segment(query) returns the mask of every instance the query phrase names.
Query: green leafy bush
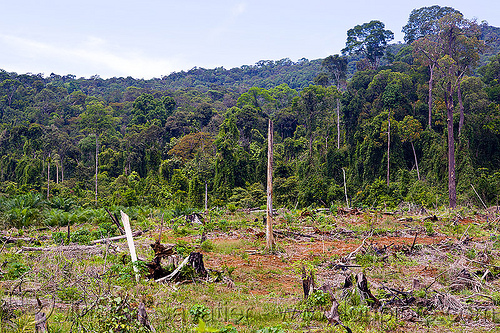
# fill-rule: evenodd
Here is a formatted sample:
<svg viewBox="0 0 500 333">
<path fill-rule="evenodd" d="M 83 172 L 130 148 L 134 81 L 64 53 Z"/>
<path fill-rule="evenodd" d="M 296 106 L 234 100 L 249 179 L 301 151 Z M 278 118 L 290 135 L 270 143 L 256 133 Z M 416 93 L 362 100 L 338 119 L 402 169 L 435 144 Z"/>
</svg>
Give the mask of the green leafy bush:
<svg viewBox="0 0 500 333">
<path fill-rule="evenodd" d="M 426 234 L 430 236 L 434 234 L 434 231 L 435 233 L 433 226 L 434 228 L 434 224 L 432 222 L 428 221 L 427 220 L 424 224 L 424 226 L 426 230 Z"/>
<path fill-rule="evenodd" d="M 12 262 L 8 263 L 6 268 L 8 272 L 4 275 L 4 279 L 7 280 L 12 280 L 16 279 L 20 277 L 26 272 L 30 270 L 25 264 L 15 261 L 17 262 Z"/>
<path fill-rule="evenodd" d="M 380 259 L 375 252 L 374 254 L 372 251 L 368 251 L 364 253 L 357 253 L 355 259 L 356 257 L 356 263 L 362 266 L 363 267 L 370 267 L 376 265 L 380 260 Z"/>
<path fill-rule="evenodd" d="M 210 315 L 210 311 L 205 305 L 201 304 L 194 304 L 189 311 L 190 314 L 194 323 L 198 323 L 200 319 L 202 320 L 209 315 Z"/>
<path fill-rule="evenodd" d="M 103 222 L 99 224 L 99 226 L 98 230 L 94 232 L 97 239 L 98 238 L 107 238 L 112 237 L 118 235 L 118 227 L 114 224 L 110 222 Z"/>
<path fill-rule="evenodd" d="M 150 332 L 147 328 L 139 322 L 138 318 L 137 309 L 131 306 L 126 298 L 118 296 L 102 297 L 96 309 L 94 314 L 98 321 L 98 332 L 118 332 L 122 333 L 135 332 Z"/>
<path fill-rule="evenodd" d="M 3 202 L 2 209 L 4 213 L 5 220 L 7 224 L 17 228 L 20 228 L 32 225 L 39 221 L 40 214 L 44 204 L 41 195 L 38 193 L 31 192 L 26 194 L 7 199 Z"/>
<path fill-rule="evenodd" d="M 183 240 L 178 240 L 175 247 L 175 251 L 180 255 L 182 256 L 186 256 L 190 254 L 193 250 L 193 247 L 187 242 Z"/>
<path fill-rule="evenodd" d="M 67 233 L 65 232 L 53 232 L 52 235 L 52 239 L 54 243 L 59 245 L 62 244 L 66 244 L 68 243 L 67 238 Z"/>
<path fill-rule="evenodd" d="M 387 208 L 393 208 L 397 206 L 398 200 L 395 193 L 393 193 L 393 189 L 387 185 L 386 181 L 378 178 L 370 184 L 366 185 L 362 191 L 358 192 L 356 200 L 370 207 Z"/>
<path fill-rule="evenodd" d="M 80 229 L 70 234 L 70 240 L 72 243 L 76 243 L 84 245 L 88 245 L 93 239 L 92 235 L 90 231 L 85 229 Z"/>
<path fill-rule="evenodd" d="M 72 224 L 74 221 L 74 214 L 60 209 L 54 209 L 56 208 L 49 210 L 46 214 L 45 218 L 44 223 L 49 226 L 67 226 L 68 224 Z"/>
<path fill-rule="evenodd" d="M 201 249 L 204 251 L 209 252 L 213 251 L 214 247 L 214 244 L 209 240 L 205 240 L 201 245 Z"/>
<path fill-rule="evenodd" d="M 228 211 L 234 213 L 237 209 L 237 207 L 235 203 L 231 202 L 226 205 Z"/>
<path fill-rule="evenodd" d="M 312 307 L 322 307 L 328 305 L 330 302 L 330 294 L 326 293 L 321 290 L 316 290 L 311 294 L 310 294 L 307 300 L 307 306 Z"/>
</svg>

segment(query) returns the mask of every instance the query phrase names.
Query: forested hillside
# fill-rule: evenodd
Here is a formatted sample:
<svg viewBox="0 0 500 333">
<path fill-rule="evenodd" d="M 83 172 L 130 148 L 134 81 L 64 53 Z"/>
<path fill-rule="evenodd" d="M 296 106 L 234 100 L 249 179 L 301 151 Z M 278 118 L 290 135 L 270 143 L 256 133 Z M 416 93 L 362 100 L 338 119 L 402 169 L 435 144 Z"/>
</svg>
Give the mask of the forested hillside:
<svg viewBox="0 0 500 333">
<path fill-rule="evenodd" d="M 445 205 L 482 205 L 479 198 L 487 205 L 497 204 L 500 192 L 500 60 L 497 28 L 477 25 L 453 11 L 430 16 L 411 16 L 408 24 L 421 30 L 406 30 L 407 44 L 388 44 L 392 34 L 377 20 L 350 29 L 343 54 L 312 61 L 303 59 L 295 63 L 289 60 L 261 61 L 254 65 L 226 70 L 197 68 L 151 80 L 128 78 L 77 78 L 72 75 L 19 74 L 0 71 L 0 193 L 6 199 L 35 191 L 51 198 L 68 198 L 82 205 L 145 205 L 184 208 L 204 206 L 205 186 L 208 190 L 209 206 L 258 207 L 265 203 L 268 118 L 274 121 L 274 205 L 292 207 L 345 205 L 344 174 L 349 205 L 393 208 L 406 201 L 429 207 Z M 371 35 L 378 36 L 375 44 L 368 42 Z M 413 11 L 421 15 L 425 8 Z"/>
</svg>

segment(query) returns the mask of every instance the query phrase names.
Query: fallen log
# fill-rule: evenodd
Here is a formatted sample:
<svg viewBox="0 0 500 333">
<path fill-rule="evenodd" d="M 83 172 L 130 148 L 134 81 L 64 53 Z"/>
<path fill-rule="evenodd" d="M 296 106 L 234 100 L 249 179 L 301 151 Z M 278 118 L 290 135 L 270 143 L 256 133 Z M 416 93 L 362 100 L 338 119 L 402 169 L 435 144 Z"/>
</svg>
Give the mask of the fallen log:
<svg viewBox="0 0 500 333">
<path fill-rule="evenodd" d="M 77 309 L 79 308 L 79 304 L 75 304 L 61 303 L 55 302 L 55 298 L 52 302 L 52 304 L 46 300 L 40 301 L 39 299 L 24 297 L 18 297 L 12 294 L 7 297 L 0 299 L 0 303 L 4 306 L 4 309 L 9 311 L 13 310 L 30 311 L 37 311 L 43 308 L 50 308 L 48 307 L 56 308 L 62 310 L 67 310 L 72 308 Z M 49 313 L 49 316 L 52 311 Z"/>
<path fill-rule="evenodd" d="M 285 231 L 285 232 L 273 230 L 273 234 L 279 235 L 285 237 L 289 237 L 293 236 L 296 237 L 313 238 L 320 239 L 318 236 L 314 235 L 310 235 L 299 233 Z"/>
<path fill-rule="evenodd" d="M 59 252 L 82 251 L 80 252 L 86 251 L 90 251 L 95 250 L 102 251 L 104 250 L 100 247 L 102 246 L 92 245 L 70 245 L 66 246 L 62 246 L 40 247 L 32 247 L 22 246 L 21 249 L 22 251 L 31 252 L 51 252 L 51 251 L 55 252 Z"/>
<path fill-rule="evenodd" d="M 359 268 L 363 266 L 359 265 L 353 265 L 341 263 L 332 263 L 332 269 L 337 269 L 348 270 L 346 269 L 354 267 Z"/>
<path fill-rule="evenodd" d="M 0 241 L 2 241 L 6 243 L 16 243 L 20 241 L 28 243 L 39 241 L 46 240 L 50 239 L 50 236 L 45 235 L 38 237 L 18 237 L 6 236 L 2 235 L 1 237 L 0 235 Z"/>
<path fill-rule="evenodd" d="M 105 243 L 118 240 L 124 239 L 128 236 L 124 235 L 120 235 L 122 236 L 117 236 L 113 237 L 100 239 L 91 241 L 91 244 Z M 133 232 L 132 235 L 134 237 L 142 235 L 142 231 L 135 231 L 137 232 Z"/>
</svg>

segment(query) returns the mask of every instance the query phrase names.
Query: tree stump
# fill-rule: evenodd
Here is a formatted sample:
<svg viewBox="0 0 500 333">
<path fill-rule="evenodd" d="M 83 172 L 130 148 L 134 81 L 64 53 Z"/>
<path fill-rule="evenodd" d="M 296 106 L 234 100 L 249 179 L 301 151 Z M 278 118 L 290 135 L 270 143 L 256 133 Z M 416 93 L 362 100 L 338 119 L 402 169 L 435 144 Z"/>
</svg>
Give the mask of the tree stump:
<svg viewBox="0 0 500 333">
<path fill-rule="evenodd" d="M 156 332 L 154 328 L 150 323 L 148 317 L 145 306 L 143 303 L 140 303 L 138 307 L 138 319 L 141 324 L 148 329 L 153 332 Z"/>
<path fill-rule="evenodd" d="M 368 287 L 368 282 L 366 276 L 361 272 L 356 275 L 357 286 L 361 293 L 365 299 L 372 307 L 377 308 L 381 306 L 381 304 L 379 300 L 372 294 Z"/>
<path fill-rule="evenodd" d="M 189 255 L 189 263 L 192 267 L 198 276 L 204 277 L 205 278 L 208 274 L 204 266 L 203 259 L 203 253 L 193 252 Z"/>
<path fill-rule="evenodd" d="M 308 274 L 304 266 L 302 266 L 302 281 L 304 294 L 304 298 L 307 299 L 310 293 L 314 291 L 315 284 L 314 286 L 314 275 L 312 271 Z"/>
<path fill-rule="evenodd" d="M 46 316 L 44 312 L 40 312 L 35 315 L 35 332 L 38 333 L 48 332 L 47 327 L 47 320 Z"/>
</svg>

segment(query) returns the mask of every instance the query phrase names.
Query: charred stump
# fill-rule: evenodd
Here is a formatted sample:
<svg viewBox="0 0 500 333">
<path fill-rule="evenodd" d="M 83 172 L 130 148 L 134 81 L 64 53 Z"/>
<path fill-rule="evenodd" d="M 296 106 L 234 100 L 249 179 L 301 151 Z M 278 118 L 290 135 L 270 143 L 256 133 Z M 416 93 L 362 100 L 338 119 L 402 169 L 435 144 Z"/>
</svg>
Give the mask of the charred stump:
<svg viewBox="0 0 500 333">
<path fill-rule="evenodd" d="M 315 285 L 314 282 L 314 275 L 312 271 L 308 273 L 307 272 L 304 266 L 302 266 L 302 281 L 304 294 L 304 298 L 307 299 L 310 293 L 311 294 L 314 290 Z"/>
<path fill-rule="evenodd" d="M 357 286 L 359 290 L 364 298 L 372 307 L 377 308 L 381 306 L 381 304 L 379 300 L 372 294 L 368 287 L 368 282 L 366 277 L 362 272 L 357 275 L 356 276 Z"/>
<path fill-rule="evenodd" d="M 150 263 L 146 263 L 146 267 L 148 268 L 148 273 L 149 273 L 146 277 L 149 279 L 158 279 L 168 275 L 169 272 L 162 267 L 161 264 L 161 258 L 159 257 L 155 257 Z"/>
<path fill-rule="evenodd" d="M 162 258 L 170 256 L 174 254 L 174 250 L 173 249 L 175 245 L 171 244 L 167 244 L 167 246 L 162 245 L 159 241 L 154 242 L 156 243 L 150 244 L 150 245 L 153 250 L 155 253 L 155 257 L 159 257 Z"/>
<path fill-rule="evenodd" d="M 204 266 L 203 259 L 203 253 L 193 252 L 189 255 L 189 261 L 188 261 L 191 266 L 196 274 L 197 275 L 204 278 L 207 277 L 208 273 L 205 268 Z"/>
</svg>

